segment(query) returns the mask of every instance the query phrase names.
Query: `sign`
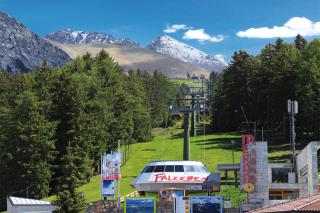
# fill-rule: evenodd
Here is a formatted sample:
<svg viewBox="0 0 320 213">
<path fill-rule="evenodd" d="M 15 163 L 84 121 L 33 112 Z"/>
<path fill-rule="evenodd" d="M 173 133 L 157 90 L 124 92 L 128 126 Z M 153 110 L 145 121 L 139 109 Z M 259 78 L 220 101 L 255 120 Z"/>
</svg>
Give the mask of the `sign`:
<svg viewBox="0 0 320 213">
<path fill-rule="evenodd" d="M 121 156 L 122 156 L 120 152 L 113 152 L 115 153 L 104 155 L 102 158 L 101 173 L 103 181 L 104 180 L 111 180 L 120 179 L 121 177 L 120 171 L 121 161 Z"/>
<path fill-rule="evenodd" d="M 154 199 L 152 198 L 126 198 L 125 200 L 124 209 L 124 213 L 138 213 L 136 212 L 143 213 L 156 213 L 156 203 Z"/>
<path fill-rule="evenodd" d="M 195 213 L 222 213 L 222 197 L 220 196 L 193 196 L 189 198 L 190 202 L 190 212 Z"/>
<path fill-rule="evenodd" d="M 163 188 L 159 190 L 159 207 L 164 210 L 172 212 L 174 210 L 176 202 L 175 201 L 176 198 L 185 196 L 185 191 L 184 189 L 176 188 Z"/>
<path fill-rule="evenodd" d="M 214 184 L 211 186 L 211 192 L 220 192 L 221 188 L 220 185 Z"/>
<path fill-rule="evenodd" d="M 113 152 L 115 153 L 103 155 L 101 161 L 101 165 L 102 189 L 102 193 L 101 193 L 103 197 L 114 196 L 115 194 L 115 180 L 117 180 L 121 178 L 120 168 L 121 164 L 121 157 L 122 157 L 120 152 Z"/>
<path fill-rule="evenodd" d="M 222 197 L 220 196 L 192 196 L 188 197 L 178 198 L 176 200 L 176 213 L 222 213 L 222 207 L 223 209 L 222 202 Z"/>
<path fill-rule="evenodd" d="M 186 185 L 185 187 L 185 191 L 186 190 L 201 191 L 202 189 L 202 185 Z"/>
<path fill-rule="evenodd" d="M 251 192 L 254 191 L 254 185 L 251 183 L 246 183 L 244 186 L 244 190 L 247 192 Z"/>
<path fill-rule="evenodd" d="M 193 175 L 187 176 L 181 175 L 183 176 L 176 175 L 172 175 L 164 173 L 159 173 L 161 174 L 156 174 L 154 175 L 155 179 L 155 183 L 162 182 L 174 182 L 181 183 L 188 182 L 201 183 L 207 180 L 207 176 L 201 176 L 203 177 L 195 176 L 191 176 Z"/>
<path fill-rule="evenodd" d="M 105 197 L 110 196 L 114 196 L 115 194 L 115 180 L 103 180 L 102 183 L 102 196 Z"/>
<path fill-rule="evenodd" d="M 231 202 L 229 201 L 224 201 L 224 208 L 231 208 Z"/>
<path fill-rule="evenodd" d="M 250 175 L 256 173 L 255 156 L 255 149 L 253 148 L 255 143 L 254 138 L 254 136 L 250 134 L 247 134 L 242 136 L 242 155 L 243 153 L 242 160 L 242 175 L 241 180 L 242 178 L 242 183 L 254 183 L 256 182 L 255 175 L 253 176 Z"/>
</svg>

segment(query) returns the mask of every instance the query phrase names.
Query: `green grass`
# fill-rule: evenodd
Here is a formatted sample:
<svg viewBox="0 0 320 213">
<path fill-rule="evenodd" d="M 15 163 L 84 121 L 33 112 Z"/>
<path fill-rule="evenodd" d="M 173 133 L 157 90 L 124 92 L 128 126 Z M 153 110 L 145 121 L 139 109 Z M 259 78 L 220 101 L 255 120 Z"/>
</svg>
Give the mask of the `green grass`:
<svg viewBox="0 0 320 213">
<path fill-rule="evenodd" d="M 153 140 L 149 142 L 139 143 L 132 145 L 132 151 L 129 159 L 121 169 L 122 176 L 121 183 L 121 196 L 124 196 L 136 190 L 130 185 L 132 181 L 149 162 L 153 160 L 182 160 L 183 152 L 183 146 L 182 129 L 179 128 L 180 124 L 175 126 L 168 129 L 163 129 L 159 128 L 152 131 L 155 136 Z M 226 134 L 211 134 L 211 135 L 191 137 L 190 146 L 191 160 L 197 160 L 203 162 L 210 171 L 216 171 L 217 164 L 224 163 L 232 163 L 232 155 L 230 141 L 232 139 L 236 140 L 234 155 L 235 155 L 235 163 L 238 163 L 241 155 L 241 142 L 239 134 L 228 133 Z M 85 194 L 87 202 L 95 201 L 100 199 L 100 177 L 96 176 L 88 183 L 80 187 L 79 190 Z M 231 196 L 233 194 L 239 194 L 234 191 L 240 191 L 233 187 L 226 187 L 222 187 L 226 193 Z M 50 200 L 54 199 L 52 196 Z"/>
<path fill-rule="evenodd" d="M 192 80 L 190 79 L 184 78 L 186 79 L 182 78 L 173 78 L 169 80 L 174 83 L 181 85 L 179 84 L 187 84 L 192 82 Z"/>
<path fill-rule="evenodd" d="M 121 168 L 122 177 L 121 182 L 121 195 L 122 197 L 136 190 L 130 185 L 132 181 L 151 160 L 182 160 L 183 152 L 183 144 L 182 129 L 178 128 L 182 125 L 178 124 L 173 127 L 167 129 L 159 128 L 153 130 L 153 135 L 155 136 L 152 141 L 134 144 L 131 147 L 131 152 L 129 160 Z M 211 172 L 216 171 L 217 167 L 217 164 L 232 164 L 232 154 L 230 140 L 235 140 L 236 142 L 234 146 L 234 155 L 235 163 L 239 163 L 242 154 L 241 149 L 241 135 L 238 133 L 222 133 L 216 134 L 202 135 L 190 138 L 190 146 L 191 160 L 197 160 L 203 162 Z M 94 176 L 89 183 L 85 184 L 79 188 L 79 191 L 84 193 L 87 202 L 92 202 L 100 199 L 100 190 L 101 183 L 100 176 Z M 239 189 L 231 186 L 222 186 L 222 195 L 231 197 L 232 205 L 237 206 L 239 197 L 243 200 L 245 196 L 244 193 L 240 194 Z M 278 150 L 271 153 L 269 157 L 273 158 L 276 162 L 278 157 L 285 156 L 289 153 L 285 151 Z M 53 200 L 56 198 L 52 196 L 46 200 Z"/>
</svg>

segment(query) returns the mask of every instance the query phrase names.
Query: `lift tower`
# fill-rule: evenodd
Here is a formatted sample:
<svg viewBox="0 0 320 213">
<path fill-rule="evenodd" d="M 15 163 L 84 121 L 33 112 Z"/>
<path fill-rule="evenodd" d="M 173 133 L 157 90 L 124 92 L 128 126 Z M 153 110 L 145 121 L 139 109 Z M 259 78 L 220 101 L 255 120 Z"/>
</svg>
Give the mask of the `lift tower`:
<svg viewBox="0 0 320 213">
<path fill-rule="evenodd" d="M 204 87 L 203 83 L 202 81 L 201 86 L 195 86 L 194 84 L 190 86 L 188 86 L 188 92 L 185 94 L 185 98 L 179 98 L 173 99 L 173 105 L 171 105 L 170 110 L 171 113 L 183 113 L 183 117 L 184 119 L 183 123 L 184 133 L 184 143 L 183 156 L 183 160 L 190 160 L 190 139 L 189 118 L 191 114 L 191 136 L 196 136 L 197 134 L 196 128 L 197 118 L 197 116 L 200 122 L 200 117 L 201 103 L 204 107 L 206 104 L 206 99 Z"/>
</svg>

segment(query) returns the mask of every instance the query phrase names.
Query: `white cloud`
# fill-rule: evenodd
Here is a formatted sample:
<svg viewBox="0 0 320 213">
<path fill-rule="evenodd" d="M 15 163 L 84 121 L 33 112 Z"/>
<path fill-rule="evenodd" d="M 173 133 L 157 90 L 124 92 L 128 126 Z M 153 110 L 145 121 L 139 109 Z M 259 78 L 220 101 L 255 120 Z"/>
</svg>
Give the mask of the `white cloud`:
<svg viewBox="0 0 320 213">
<path fill-rule="evenodd" d="M 205 32 L 204 29 L 190 29 L 184 33 L 183 39 L 190 40 L 197 40 L 201 42 L 220 42 L 224 40 L 224 36 L 221 35 L 213 36 L 210 35 Z"/>
<path fill-rule="evenodd" d="M 294 17 L 290 19 L 282 26 L 274 26 L 271 28 L 268 27 L 252 28 L 242 31 L 237 32 L 237 36 L 241 37 L 250 38 L 271 38 L 280 37 L 285 38 L 294 37 L 298 34 L 302 35 L 303 36 L 315 36 L 320 35 L 320 22 L 313 22 L 310 20 L 304 17 Z"/>
<path fill-rule="evenodd" d="M 184 24 L 174 24 L 172 25 L 168 25 L 164 31 L 166 33 L 175 33 L 180 30 L 186 30 L 190 28 L 186 25 Z"/>
</svg>

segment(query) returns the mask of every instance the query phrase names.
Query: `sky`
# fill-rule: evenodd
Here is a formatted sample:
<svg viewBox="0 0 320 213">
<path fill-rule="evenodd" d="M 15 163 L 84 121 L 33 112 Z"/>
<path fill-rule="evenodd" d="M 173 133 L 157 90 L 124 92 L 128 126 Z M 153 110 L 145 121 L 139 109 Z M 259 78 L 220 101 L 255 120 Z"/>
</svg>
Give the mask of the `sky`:
<svg viewBox="0 0 320 213">
<path fill-rule="evenodd" d="M 320 38 L 320 0 L 188 0 L 70 0 L 0 0 L 0 10 L 14 17 L 34 32 L 42 36 L 55 31 L 67 28 L 78 30 L 101 32 L 111 34 L 117 38 L 129 38 L 139 43 L 143 47 L 159 36 L 165 34 L 201 50 L 209 54 L 224 58 L 228 63 L 235 51 L 243 50 L 255 55 L 267 44 L 281 36 L 286 42 L 293 42 L 295 34 L 300 33 L 309 41 L 315 38 Z"/>
</svg>

